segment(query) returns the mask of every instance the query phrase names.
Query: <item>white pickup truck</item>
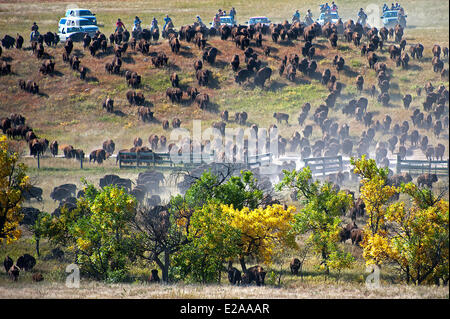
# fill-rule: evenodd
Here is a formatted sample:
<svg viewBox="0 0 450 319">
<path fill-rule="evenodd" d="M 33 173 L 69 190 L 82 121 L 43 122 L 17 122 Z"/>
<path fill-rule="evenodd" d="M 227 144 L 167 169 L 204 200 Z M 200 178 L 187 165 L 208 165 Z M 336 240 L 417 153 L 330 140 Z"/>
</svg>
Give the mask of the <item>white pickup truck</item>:
<svg viewBox="0 0 450 319">
<path fill-rule="evenodd" d="M 81 17 L 89 20 L 95 25 L 97 25 L 97 20 L 94 13 L 93 13 L 88 9 L 74 8 L 70 8 L 72 9 L 67 9 L 66 12 L 65 16 L 68 17 Z"/>
<path fill-rule="evenodd" d="M 99 30 L 98 26 L 94 24 L 91 20 L 81 17 L 65 17 L 59 20 L 58 33 L 61 42 L 65 42 L 69 37 L 74 41 L 77 42 L 81 41 L 84 36 L 84 34 L 88 34 L 92 37 Z"/>
</svg>

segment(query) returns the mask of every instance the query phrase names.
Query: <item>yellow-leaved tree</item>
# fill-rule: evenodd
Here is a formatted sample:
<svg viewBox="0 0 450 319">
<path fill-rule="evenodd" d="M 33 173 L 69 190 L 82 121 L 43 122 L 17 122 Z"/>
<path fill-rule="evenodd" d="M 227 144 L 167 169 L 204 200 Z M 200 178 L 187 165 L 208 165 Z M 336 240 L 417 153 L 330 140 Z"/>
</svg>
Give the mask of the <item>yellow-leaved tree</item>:
<svg viewBox="0 0 450 319">
<path fill-rule="evenodd" d="M 264 208 L 260 207 L 253 209 L 246 207 L 240 209 L 234 209 L 232 205 L 223 205 L 222 208 L 229 219 L 230 225 L 239 230 L 241 235 L 239 259 L 243 270 L 246 271 L 245 257 L 251 257 L 261 259 L 267 264 L 271 263 L 274 250 L 283 247 L 290 247 L 294 248 L 296 246 L 295 237 L 291 231 L 295 209 L 294 205 L 284 209 L 282 205 L 275 204 Z"/>
<path fill-rule="evenodd" d="M 363 256 L 368 264 L 372 264 L 381 265 L 388 257 L 392 252 L 392 248 L 388 239 L 388 235 L 386 221 L 386 213 L 389 201 L 391 197 L 400 191 L 397 187 L 388 185 L 388 168 L 378 168 L 374 159 L 366 159 L 364 155 L 361 159 L 357 160 L 351 159 L 351 163 L 355 166 L 354 173 L 359 174 L 362 178 L 361 182 L 360 195 L 366 206 L 367 223 L 364 227 L 364 236 L 361 244 L 363 248 Z"/>
<path fill-rule="evenodd" d="M 21 207 L 21 203 L 23 199 L 22 194 L 22 190 L 29 186 L 29 179 L 26 173 L 26 167 L 23 163 L 19 163 L 19 154 L 10 151 L 6 136 L 0 136 L 0 243 L 6 242 L 8 244 L 20 238 L 21 234 L 21 231 L 18 226 L 23 217 L 20 211 Z"/>
<path fill-rule="evenodd" d="M 364 157 L 358 160 L 352 159 L 352 163 L 355 167 L 355 173 L 360 174 L 362 178 L 361 196 L 366 205 L 368 219 L 364 231 L 364 238 L 362 242 L 363 254 L 367 264 L 380 264 L 387 262 L 397 265 L 407 283 L 419 284 L 443 281 L 448 284 L 449 272 L 449 202 L 443 199 L 443 193 L 436 197 L 430 189 L 417 187 L 414 183 L 403 184 L 399 187 L 387 186 L 387 170 L 377 168 L 374 160 L 368 160 Z M 409 195 L 412 200 L 412 204 L 401 201 L 389 202 L 390 197 L 397 193 L 403 193 Z"/>
</svg>

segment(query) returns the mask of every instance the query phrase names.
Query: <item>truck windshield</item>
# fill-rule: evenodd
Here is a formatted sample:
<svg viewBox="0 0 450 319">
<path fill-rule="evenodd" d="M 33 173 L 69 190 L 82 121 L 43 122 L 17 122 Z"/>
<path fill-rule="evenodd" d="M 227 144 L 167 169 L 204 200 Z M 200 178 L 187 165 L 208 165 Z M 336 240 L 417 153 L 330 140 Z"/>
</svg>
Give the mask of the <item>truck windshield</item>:
<svg viewBox="0 0 450 319">
<path fill-rule="evenodd" d="M 80 20 L 79 23 L 80 21 L 80 26 L 82 26 L 95 25 L 91 22 L 93 21 L 87 20 Z"/>
<path fill-rule="evenodd" d="M 91 16 L 93 15 L 90 10 L 80 10 L 79 12 L 79 16 Z"/>
<path fill-rule="evenodd" d="M 254 19 L 250 19 L 250 24 L 265 23 L 269 23 L 269 20 L 266 18 L 252 18 Z"/>
<path fill-rule="evenodd" d="M 385 12 L 384 16 L 387 18 L 393 17 L 397 17 L 397 12 Z"/>
<path fill-rule="evenodd" d="M 67 29 L 67 33 L 71 33 L 80 31 L 80 28 L 76 27 L 68 27 Z"/>
</svg>

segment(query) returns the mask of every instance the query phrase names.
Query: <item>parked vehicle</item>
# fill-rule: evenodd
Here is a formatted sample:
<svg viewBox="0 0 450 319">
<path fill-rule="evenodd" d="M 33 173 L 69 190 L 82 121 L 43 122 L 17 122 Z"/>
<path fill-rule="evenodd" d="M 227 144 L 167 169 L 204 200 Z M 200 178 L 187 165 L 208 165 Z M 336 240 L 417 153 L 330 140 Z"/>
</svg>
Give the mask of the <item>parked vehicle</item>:
<svg viewBox="0 0 450 319">
<path fill-rule="evenodd" d="M 236 25 L 237 23 L 232 16 L 221 16 L 219 17 L 220 21 L 220 25 L 228 25 L 232 27 Z M 214 26 L 214 21 L 210 23 L 210 24 Z"/>
<path fill-rule="evenodd" d="M 85 18 L 77 17 L 66 17 L 59 20 L 58 33 L 61 42 L 65 42 L 69 37 L 76 42 L 81 41 L 82 38 L 86 33 L 93 37 L 99 29 L 95 24 L 93 24 L 91 20 Z"/>
<path fill-rule="evenodd" d="M 267 17 L 263 16 L 259 16 L 257 17 L 250 17 L 248 21 L 246 22 L 247 26 L 255 25 L 258 23 L 260 23 L 264 25 L 269 26 L 271 22 Z"/>
<path fill-rule="evenodd" d="M 335 23 L 337 23 L 339 19 L 339 15 L 337 11 L 329 10 L 331 11 L 322 12 L 317 20 L 317 22 L 321 25 L 323 25 L 328 22 Z"/>
<path fill-rule="evenodd" d="M 406 26 L 406 15 L 399 15 L 399 10 L 390 10 L 383 12 L 381 18 L 384 26 L 388 28 L 391 27 L 395 26 L 396 24 L 400 24 L 404 29 Z"/>
<path fill-rule="evenodd" d="M 97 25 L 97 20 L 94 13 L 93 14 L 90 10 L 86 9 L 72 8 L 74 9 L 67 9 L 65 16 L 68 17 L 81 17 L 89 20 L 95 25 Z"/>
</svg>

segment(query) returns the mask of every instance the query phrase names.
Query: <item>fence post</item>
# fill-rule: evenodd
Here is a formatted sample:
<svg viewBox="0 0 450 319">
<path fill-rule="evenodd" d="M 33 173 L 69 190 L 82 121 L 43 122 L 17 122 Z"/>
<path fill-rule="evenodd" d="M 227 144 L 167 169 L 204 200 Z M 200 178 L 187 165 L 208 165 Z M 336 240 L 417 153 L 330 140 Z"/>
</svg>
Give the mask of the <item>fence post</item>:
<svg viewBox="0 0 450 319">
<path fill-rule="evenodd" d="M 344 170 L 343 169 L 343 164 L 342 157 L 340 154 L 338 157 L 339 161 L 340 171 Z"/>
<path fill-rule="evenodd" d="M 80 169 L 83 169 L 83 157 L 80 157 Z"/>
<path fill-rule="evenodd" d="M 323 157 L 322 159 L 322 163 L 323 163 L 322 167 L 323 175 L 324 179 L 326 176 L 325 164 L 325 160 Z"/>
<path fill-rule="evenodd" d="M 399 154 L 397 154 L 397 159 L 396 170 L 396 174 L 401 174 L 401 158 Z"/>
<path fill-rule="evenodd" d="M 40 156 L 38 152 L 37 157 L 37 166 L 39 170 L 40 168 Z"/>
</svg>

